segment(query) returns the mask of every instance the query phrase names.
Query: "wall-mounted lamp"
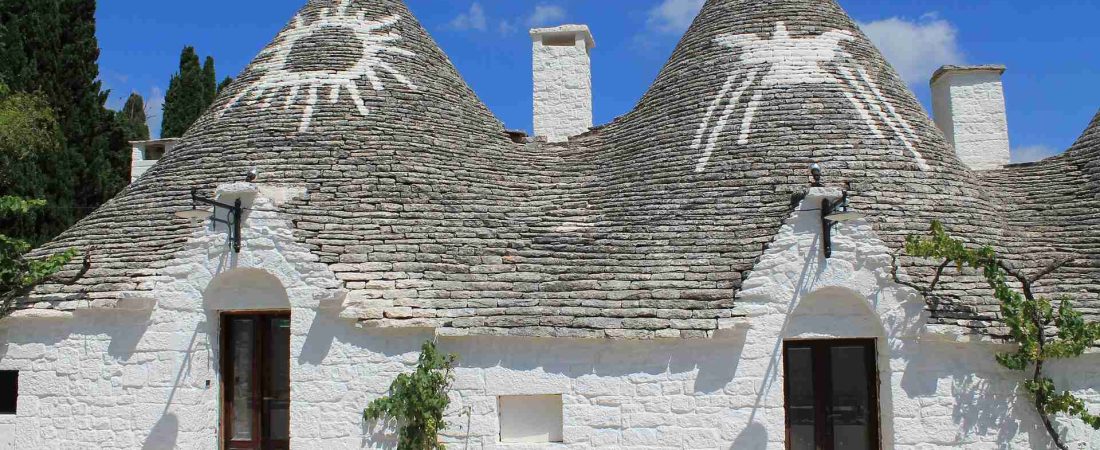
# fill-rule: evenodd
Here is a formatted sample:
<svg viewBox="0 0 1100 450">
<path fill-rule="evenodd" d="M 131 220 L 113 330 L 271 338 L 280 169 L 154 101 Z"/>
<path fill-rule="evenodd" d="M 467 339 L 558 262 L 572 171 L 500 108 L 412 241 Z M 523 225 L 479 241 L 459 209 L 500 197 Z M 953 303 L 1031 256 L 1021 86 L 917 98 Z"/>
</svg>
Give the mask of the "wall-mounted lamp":
<svg viewBox="0 0 1100 450">
<path fill-rule="evenodd" d="M 822 200 L 822 207 L 823 247 L 825 258 L 831 257 L 832 249 L 831 235 L 833 227 L 840 223 L 862 219 L 867 216 L 861 213 L 849 211 L 847 193 L 845 192 L 842 198 L 836 201 L 829 200 L 828 198 Z"/>
<path fill-rule="evenodd" d="M 193 225 L 202 220 L 208 219 L 215 223 L 221 223 L 226 225 L 229 230 L 229 238 L 233 245 L 234 251 L 239 253 L 241 249 L 241 227 L 243 208 L 241 200 L 237 199 L 233 205 L 226 204 L 198 195 L 197 189 L 191 189 L 192 203 L 192 209 L 181 211 L 174 213 L 177 217 L 189 219 Z M 222 208 L 228 210 L 229 214 L 227 220 L 218 218 L 217 213 L 217 208 Z M 213 206 L 213 211 L 198 208 L 200 204 Z"/>
</svg>

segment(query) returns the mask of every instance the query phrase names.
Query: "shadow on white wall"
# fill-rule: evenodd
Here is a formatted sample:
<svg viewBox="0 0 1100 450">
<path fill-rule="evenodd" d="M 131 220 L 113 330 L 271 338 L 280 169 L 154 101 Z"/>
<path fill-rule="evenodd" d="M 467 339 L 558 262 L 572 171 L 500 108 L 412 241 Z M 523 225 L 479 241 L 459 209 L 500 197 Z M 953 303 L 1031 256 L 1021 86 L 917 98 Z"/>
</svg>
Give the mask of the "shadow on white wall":
<svg viewBox="0 0 1100 450">
<path fill-rule="evenodd" d="M 154 426 L 149 435 L 144 442 L 141 450 L 162 450 L 176 447 L 179 433 L 179 420 L 175 414 L 164 414 Z"/>
</svg>

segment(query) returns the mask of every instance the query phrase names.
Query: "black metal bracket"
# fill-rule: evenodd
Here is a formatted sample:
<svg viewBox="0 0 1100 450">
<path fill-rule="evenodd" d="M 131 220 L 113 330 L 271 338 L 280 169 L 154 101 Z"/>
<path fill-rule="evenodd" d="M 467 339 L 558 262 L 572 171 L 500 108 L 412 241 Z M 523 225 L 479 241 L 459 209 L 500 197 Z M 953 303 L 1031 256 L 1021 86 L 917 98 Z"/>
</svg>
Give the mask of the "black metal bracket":
<svg viewBox="0 0 1100 450">
<path fill-rule="evenodd" d="M 832 245 L 831 238 L 832 230 L 839 222 L 834 221 L 827 218 L 835 212 L 841 207 L 847 205 L 847 193 L 845 193 L 840 200 L 832 201 L 827 198 L 822 200 L 821 213 L 823 243 L 822 245 L 825 258 L 830 258 L 832 254 Z"/>
<path fill-rule="evenodd" d="M 191 192 L 193 202 L 197 204 L 206 204 L 214 207 L 213 213 L 210 219 L 212 222 L 225 224 L 229 230 L 229 239 L 233 243 L 234 252 L 239 253 L 241 249 L 241 227 L 243 211 L 244 210 L 241 199 L 237 199 L 233 205 L 222 203 L 212 199 L 200 196 L 197 189 L 192 189 Z M 229 211 L 229 220 L 225 220 L 218 218 L 217 211 L 218 207 Z"/>
</svg>

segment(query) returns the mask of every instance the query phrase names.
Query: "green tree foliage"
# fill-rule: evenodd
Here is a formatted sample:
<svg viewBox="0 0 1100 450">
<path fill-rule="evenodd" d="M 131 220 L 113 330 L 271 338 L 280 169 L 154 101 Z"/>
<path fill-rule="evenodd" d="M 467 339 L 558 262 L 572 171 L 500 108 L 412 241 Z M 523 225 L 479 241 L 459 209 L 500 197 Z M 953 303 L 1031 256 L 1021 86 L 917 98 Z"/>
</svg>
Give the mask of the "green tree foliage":
<svg viewBox="0 0 1100 450">
<path fill-rule="evenodd" d="M 0 157 L 8 158 L 0 169 L 3 170 L 15 160 L 26 158 L 43 151 L 50 152 L 57 151 L 61 145 L 59 124 L 48 103 L 40 96 L 21 93 L 12 93 L 6 85 L 0 83 Z M 1 182 L 11 182 L 10 178 Z"/>
<path fill-rule="evenodd" d="M 364 420 L 376 420 L 385 419 L 395 421 L 399 428 L 399 439 L 398 448 L 405 450 L 444 450 L 445 446 L 438 442 L 438 433 L 447 427 L 444 418 L 444 412 L 450 402 L 447 394 L 453 380 L 453 366 L 457 358 L 454 354 L 445 355 L 439 352 L 434 342 L 428 341 L 423 344 L 415 372 L 408 374 L 401 374 L 391 385 L 389 395 L 372 401 L 364 412 Z"/>
<path fill-rule="evenodd" d="M 127 137 L 132 141 L 147 140 L 150 138 L 150 134 L 147 123 L 147 117 L 145 109 L 144 100 L 141 95 L 135 93 L 131 93 L 124 106 L 118 114 L 118 119 L 126 131 Z"/>
<path fill-rule="evenodd" d="M 12 231 L 17 235 L 25 236 L 35 241 L 48 239 L 71 225 L 74 221 L 112 197 L 128 183 L 130 149 L 123 139 L 118 138 L 115 115 L 104 107 L 107 96 L 101 89 L 97 62 L 99 51 L 95 33 L 95 0 L 0 0 L 0 77 L 16 92 L 40 95 L 53 109 L 63 137 L 63 148 L 47 160 L 38 160 L 45 181 L 44 196 L 32 196 L 47 199 L 49 206 L 36 214 L 31 228 Z M 0 191 L 0 195 L 24 195 L 19 191 Z"/>
<path fill-rule="evenodd" d="M 217 89 L 217 94 L 219 94 L 234 81 L 234 77 L 227 77 L 224 79 L 218 84 Z"/>
<path fill-rule="evenodd" d="M 66 161 L 57 161 L 64 153 L 64 137 L 57 119 L 49 105 L 42 96 L 11 92 L 6 85 L 0 82 L 0 195 L 46 199 L 68 205 L 73 205 L 73 194 L 70 179 L 56 180 L 55 176 L 66 167 Z M 72 209 L 50 210 L 39 208 L 24 214 L 0 216 L 0 227 L 15 236 L 30 239 L 43 239 L 36 229 L 38 223 L 51 223 L 72 219 Z"/>
<path fill-rule="evenodd" d="M 39 96 L 17 93 L 11 93 L 7 86 L 0 83 L 0 192 L 13 193 L 32 196 L 43 194 L 43 184 L 42 162 L 55 155 L 62 146 L 59 124 L 48 104 Z"/>
<path fill-rule="evenodd" d="M 75 256 L 75 250 L 70 250 L 42 259 L 28 259 L 23 256 L 31 249 L 30 244 L 25 241 L 0 234 L 0 319 L 10 314 L 17 300 L 26 295 L 36 286 L 57 272 Z M 29 214 L 45 205 L 43 200 L 28 200 L 12 196 L 0 197 L 0 219 Z"/>
<path fill-rule="evenodd" d="M 1034 295 L 1032 287 L 1039 279 L 1055 270 L 1065 262 L 1049 266 L 1038 274 L 1029 278 L 1011 271 L 1000 261 L 992 248 L 987 246 L 978 249 L 968 248 L 962 241 L 949 237 L 941 223 L 933 222 L 929 237 L 911 236 L 906 241 L 906 253 L 915 257 L 943 260 L 930 287 L 917 287 L 924 292 L 932 291 L 945 268 L 952 264 L 959 270 L 968 267 L 981 271 L 1000 304 L 1001 316 L 1018 348 L 1015 352 L 999 354 L 995 357 L 1001 365 L 1012 370 L 1021 371 L 1031 370 L 1031 375 L 1024 383 L 1024 387 L 1031 396 L 1048 432 L 1057 446 L 1063 450 L 1067 448 L 1051 422 L 1050 417 L 1059 414 L 1074 416 L 1100 431 L 1100 417 L 1089 412 L 1084 401 L 1067 391 L 1058 391 L 1053 381 L 1042 372 L 1046 361 L 1078 357 L 1100 340 L 1100 323 L 1088 322 L 1073 308 L 1071 298 L 1065 297 L 1054 300 Z M 1020 283 L 1021 290 L 1012 289 L 1008 283 L 1009 275 Z"/>
<path fill-rule="evenodd" d="M 204 103 L 208 106 L 213 103 L 218 92 L 218 83 L 217 79 L 214 58 L 207 56 L 202 67 L 204 95 Z"/>
<path fill-rule="evenodd" d="M 179 72 L 173 75 L 170 81 L 165 100 L 161 136 L 165 138 L 182 136 L 199 116 L 205 108 L 205 86 L 199 58 L 193 47 L 187 46 L 180 55 Z"/>
<path fill-rule="evenodd" d="M 179 72 L 172 76 L 165 100 L 161 137 L 181 137 L 209 107 L 214 101 L 222 86 L 218 84 L 214 59 L 208 56 L 201 66 L 199 56 L 193 47 L 188 46 L 183 49 L 180 59 Z"/>
</svg>

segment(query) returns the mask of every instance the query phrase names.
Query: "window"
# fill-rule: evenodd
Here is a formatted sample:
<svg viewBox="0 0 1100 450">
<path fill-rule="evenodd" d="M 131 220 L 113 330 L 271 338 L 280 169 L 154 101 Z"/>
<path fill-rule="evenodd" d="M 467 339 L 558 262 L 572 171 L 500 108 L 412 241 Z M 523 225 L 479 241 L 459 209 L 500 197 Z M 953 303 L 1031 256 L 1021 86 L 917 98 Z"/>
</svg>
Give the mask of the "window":
<svg viewBox="0 0 1100 450">
<path fill-rule="evenodd" d="M 11 415 L 16 414 L 18 391 L 18 371 L 0 371 L 0 414 Z"/>
<path fill-rule="evenodd" d="M 548 34 L 543 37 L 543 46 L 557 46 L 572 47 L 576 45 L 577 39 L 575 33 L 570 33 L 566 34 Z"/>
<path fill-rule="evenodd" d="M 875 340 L 828 340 L 824 341 L 787 341 L 784 347 L 785 395 L 787 434 L 787 448 L 793 450 L 879 450 L 878 407 L 878 377 L 875 356 Z"/>
<path fill-rule="evenodd" d="M 537 396 L 502 396 L 498 398 L 498 405 L 500 429 L 500 442 L 536 443 L 541 442 L 563 442 L 562 395 L 539 395 Z"/>
<path fill-rule="evenodd" d="M 145 154 L 145 160 L 150 161 L 157 161 L 163 158 L 165 154 L 166 150 L 164 146 L 151 146 L 146 147 Z"/>
</svg>

